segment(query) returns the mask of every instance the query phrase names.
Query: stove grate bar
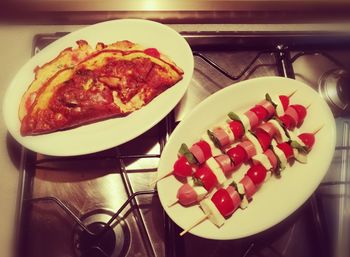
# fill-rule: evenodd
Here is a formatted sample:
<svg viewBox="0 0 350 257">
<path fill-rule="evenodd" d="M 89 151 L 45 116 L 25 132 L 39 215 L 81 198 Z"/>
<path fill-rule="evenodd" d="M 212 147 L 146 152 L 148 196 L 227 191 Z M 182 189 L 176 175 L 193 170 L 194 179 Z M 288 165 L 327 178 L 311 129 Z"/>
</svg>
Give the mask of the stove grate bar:
<svg viewBox="0 0 350 257">
<path fill-rule="evenodd" d="M 250 70 L 253 64 L 264 54 L 271 53 L 271 51 L 261 51 L 257 53 L 257 54 L 248 64 L 238 75 L 233 75 L 220 66 L 214 61 L 205 55 L 199 52 L 194 51 L 193 54 L 195 56 L 199 57 L 217 70 L 227 77 L 232 80 L 239 80 L 246 72 Z"/>
</svg>

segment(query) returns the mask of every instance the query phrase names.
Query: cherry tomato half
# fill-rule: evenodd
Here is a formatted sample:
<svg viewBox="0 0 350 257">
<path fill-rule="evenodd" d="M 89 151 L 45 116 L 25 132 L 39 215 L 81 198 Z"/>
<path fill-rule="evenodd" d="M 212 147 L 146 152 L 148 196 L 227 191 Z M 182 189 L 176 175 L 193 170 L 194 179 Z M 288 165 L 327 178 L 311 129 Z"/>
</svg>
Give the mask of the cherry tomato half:
<svg viewBox="0 0 350 257">
<path fill-rule="evenodd" d="M 229 121 L 229 126 L 231 130 L 234 135 L 235 139 L 239 139 L 242 138 L 242 137 L 244 133 L 244 129 L 242 123 L 238 121 L 231 121 L 230 123 Z"/>
<path fill-rule="evenodd" d="M 290 145 L 289 143 L 285 142 L 283 143 L 281 143 L 277 145 L 278 148 L 282 150 L 287 159 L 289 159 L 293 157 L 294 156 L 293 149 Z"/>
<path fill-rule="evenodd" d="M 212 155 L 211 149 L 209 144 L 206 142 L 202 140 L 196 143 L 196 145 L 198 145 L 201 149 L 203 152 L 205 160 L 209 159 Z"/>
<path fill-rule="evenodd" d="M 187 160 L 185 156 L 181 156 L 181 157 L 177 159 L 173 167 L 173 171 L 174 175 L 180 177 L 184 177 L 191 176 L 193 171 L 192 167 Z"/>
<path fill-rule="evenodd" d="M 255 133 L 255 135 L 257 138 L 264 152 L 265 151 L 269 148 L 269 147 L 271 143 L 272 139 L 270 135 L 264 131 L 262 130 L 257 130 Z"/>
<path fill-rule="evenodd" d="M 203 186 L 207 191 L 211 191 L 217 184 L 218 183 L 217 179 L 215 175 L 211 169 L 205 165 L 201 166 L 203 167 L 198 168 L 196 172 L 194 173 L 194 177 L 198 179 L 202 182 Z"/>
<path fill-rule="evenodd" d="M 248 170 L 246 175 L 251 179 L 256 186 L 260 186 L 259 185 L 264 182 L 266 175 L 267 172 L 264 166 L 260 164 L 258 164 L 253 166 Z"/>
<path fill-rule="evenodd" d="M 300 127 L 302 124 L 307 114 L 307 110 L 304 106 L 297 104 L 293 105 L 290 106 L 293 108 L 294 108 L 298 115 L 298 122 L 297 126 Z"/>
<path fill-rule="evenodd" d="M 257 115 L 257 116 L 259 120 L 259 122 L 260 122 L 264 121 L 267 117 L 268 116 L 268 112 L 263 106 L 259 105 L 255 105 L 254 107 L 249 110 L 253 112 Z"/>
<path fill-rule="evenodd" d="M 312 149 L 313 146 L 315 142 L 315 138 L 314 134 L 310 133 L 303 133 L 298 136 L 306 146 L 309 150 Z"/>
<path fill-rule="evenodd" d="M 284 95 L 280 95 L 279 98 L 283 107 L 283 109 L 285 112 L 288 107 L 289 105 L 289 97 Z"/>
<path fill-rule="evenodd" d="M 247 154 L 243 147 L 242 147 L 238 145 L 228 150 L 227 153 L 231 159 L 232 160 L 233 160 L 235 166 L 238 166 L 247 160 Z"/>
<path fill-rule="evenodd" d="M 279 117 L 280 120 L 288 130 L 292 130 L 294 129 L 296 125 L 294 121 L 291 117 L 287 115 L 282 115 L 284 116 Z"/>
<path fill-rule="evenodd" d="M 225 217 L 227 217 L 231 215 L 234 211 L 235 210 L 233 202 L 229 194 L 226 189 L 221 188 L 212 196 L 211 200 L 217 208 L 221 214 Z"/>
</svg>

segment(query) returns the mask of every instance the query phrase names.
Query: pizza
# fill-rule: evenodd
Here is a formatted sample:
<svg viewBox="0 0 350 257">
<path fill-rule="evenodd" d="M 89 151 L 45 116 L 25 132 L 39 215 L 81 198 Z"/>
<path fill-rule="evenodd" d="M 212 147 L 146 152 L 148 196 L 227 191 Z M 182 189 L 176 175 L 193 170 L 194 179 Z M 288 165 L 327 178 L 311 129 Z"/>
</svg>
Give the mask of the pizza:
<svg viewBox="0 0 350 257">
<path fill-rule="evenodd" d="M 124 116 L 143 107 L 163 92 L 174 85 L 183 78 L 183 71 L 174 62 L 154 48 L 146 48 L 129 41 L 121 41 L 108 45 L 99 42 L 94 49 L 85 41 L 79 40 L 75 49 L 69 48 L 62 51 L 56 58 L 42 66 L 35 69 L 35 78 L 22 97 L 19 108 L 19 117 L 21 124 L 21 136 L 45 134 L 111 118 Z"/>
</svg>

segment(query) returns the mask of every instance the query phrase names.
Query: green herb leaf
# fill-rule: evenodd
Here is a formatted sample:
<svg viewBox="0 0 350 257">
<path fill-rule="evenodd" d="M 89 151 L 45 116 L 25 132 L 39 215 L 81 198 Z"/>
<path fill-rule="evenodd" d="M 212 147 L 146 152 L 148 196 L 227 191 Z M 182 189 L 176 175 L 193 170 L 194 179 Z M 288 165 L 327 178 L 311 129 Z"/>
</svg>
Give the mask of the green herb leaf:
<svg viewBox="0 0 350 257">
<path fill-rule="evenodd" d="M 296 149 L 300 152 L 304 154 L 307 154 L 308 152 L 308 148 L 304 146 L 303 146 L 296 141 L 291 141 L 291 146 Z"/>
<path fill-rule="evenodd" d="M 192 177 L 194 182 L 192 183 L 196 186 L 202 186 L 203 187 L 204 186 L 201 180 L 200 179 L 193 176 L 194 177 Z"/>
<path fill-rule="evenodd" d="M 221 150 L 221 146 L 222 147 L 219 141 L 215 136 L 210 130 L 207 130 L 207 133 L 210 139 L 211 139 L 215 146 Z"/>
<path fill-rule="evenodd" d="M 277 160 L 277 166 L 274 172 L 274 174 L 278 177 L 282 176 L 281 175 L 281 171 L 285 169 L 285 167 L 282 167 L 282 164 L 280 160 L 276 154 L 275 153 L 274 147 L 272 145 L 271 148 L 275 155 Z"/>
<path fill-rule="evenodd" d="M 240 118 L 239 117 L 236 113 L 232 112 L 231 112 L 229 113 L 228 114 L 229 118 L 232 120 L 236 121 L 240 121 L 241 122 Z"/>
<path fill-rule="evenodd" d="M 246 129 L 240 118 L 236 113 L 233 112 L 229 112 L 231 113 L 228 113 L 229 118 L 234 121 L 237 121 L 241 123 L 244 130 L 246 131 Z"/>
<path fill-rule="evenodd" d="M 277 103 L 276 105 L 272 100 L 272 99 L 268 93 L 265 94 L 265 99 L 271 103 L 274 107 L 275 109 L 277 107 Z"/>
<path fill-rule="evenodd" d="M 183 143 L 180 148 L 178 152 L 180 153 L 178 154 L 185 156 L 185 157 L 190 164 L 197 164 L 198 162 L 191 152 L 190 151 L 186 144 Z"/>
</svg>

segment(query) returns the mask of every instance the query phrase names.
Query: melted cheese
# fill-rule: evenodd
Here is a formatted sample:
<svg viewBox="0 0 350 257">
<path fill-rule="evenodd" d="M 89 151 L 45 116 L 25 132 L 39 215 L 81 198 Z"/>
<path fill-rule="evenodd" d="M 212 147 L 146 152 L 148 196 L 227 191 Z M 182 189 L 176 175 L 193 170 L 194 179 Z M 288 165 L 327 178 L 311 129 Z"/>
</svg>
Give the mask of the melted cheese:
<svg viewBox="0 0 350 257">
<path fill-rule="evenodd" d="M 140 93 L 137 94 L 133 97 L 132 97 L 130 101 L 125 104 L 122 102 L 117 93 L 118 92 L 113 91 L 113 100 L 115 104 L 119 107 L 122 113 L 125 113 L 134 111 L 140 109 L 145 103 L 143 99 L 142 98 L 142 94 Z"/>
</svg>

